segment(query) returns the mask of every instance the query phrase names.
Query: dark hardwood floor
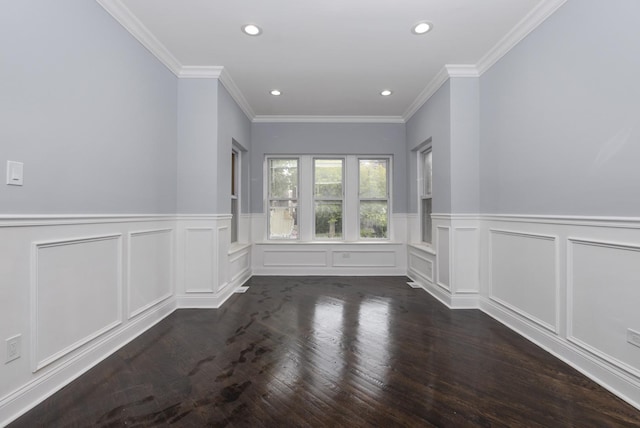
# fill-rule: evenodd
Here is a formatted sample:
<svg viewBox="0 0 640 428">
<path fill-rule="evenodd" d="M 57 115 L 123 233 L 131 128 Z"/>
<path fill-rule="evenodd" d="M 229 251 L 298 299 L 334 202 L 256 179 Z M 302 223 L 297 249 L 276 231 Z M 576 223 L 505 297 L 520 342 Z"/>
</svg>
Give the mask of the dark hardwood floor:
<svg viewBox="0 0 640 428">
<path fill-rule="evenodd" d="M 640 426 L 640 412 L 541 349 L 476 309 L 451 311 L 422 290 L 409 288 L 404 277 L 253 277 L 247 284 L 251 288 L 244 294 L 236 294 L 219 310 L 178 310 L 162 322 L 13 423 L 10 427 L 137 427 L 141 426 L 228 427 L 430 427 L 601 427 Z"/>
</svg>

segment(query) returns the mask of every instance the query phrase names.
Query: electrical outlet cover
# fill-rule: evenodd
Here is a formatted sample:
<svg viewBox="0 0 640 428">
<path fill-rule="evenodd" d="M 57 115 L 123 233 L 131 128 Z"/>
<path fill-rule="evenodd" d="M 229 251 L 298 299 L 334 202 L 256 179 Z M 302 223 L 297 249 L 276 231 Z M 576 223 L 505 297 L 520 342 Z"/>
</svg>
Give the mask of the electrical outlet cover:
<svg viewBox="0 0 640 428">
<path fill-rule="evenodd" d="M 640 332 L 635 331 L 631 329 L 627 329 L 627 342 L 633 345 L 640 347 Z"/>
<path fill-rule="evenodd" d="M 6 339 L 6 358 L 5 363 L 9 363 L 9 362 L 14 360 L 20 358 L 21 354 L 21 335 L 17 335 Z"/>
</svg>

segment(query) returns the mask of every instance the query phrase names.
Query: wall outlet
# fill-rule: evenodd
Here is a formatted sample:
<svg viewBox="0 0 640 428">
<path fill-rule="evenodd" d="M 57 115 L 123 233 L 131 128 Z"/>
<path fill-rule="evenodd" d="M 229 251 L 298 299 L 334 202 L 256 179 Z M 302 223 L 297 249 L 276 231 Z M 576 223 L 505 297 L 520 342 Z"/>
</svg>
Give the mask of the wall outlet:
<svg viewBox="0 0 640 428">
<path fill-rule="evenodd" d="M 21 335 L 17 335 L 6 339 L 6 358 L 5 363 L 9 363 L 9 362 L 14 360 L 20 358 L 21 354 Z"/>
<path fill-rule="evenodd" d="M 635 331 L 631 329 L 627 329 L 627 342 L 638 347 L 640 347 L 640 332 Z"/>
</svg>

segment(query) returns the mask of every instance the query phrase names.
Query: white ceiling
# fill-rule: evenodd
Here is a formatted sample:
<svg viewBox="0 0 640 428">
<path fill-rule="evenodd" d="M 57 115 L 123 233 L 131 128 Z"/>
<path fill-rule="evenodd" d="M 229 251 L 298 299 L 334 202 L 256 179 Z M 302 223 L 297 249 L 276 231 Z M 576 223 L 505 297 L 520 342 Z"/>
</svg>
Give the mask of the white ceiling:
<svg viewBox="0 0 640 428">
<path fill-rule="evenodd" d="M 117 19 L 170 68 L 178 75 L 218 75 L 223 66 L 222 81 L 250 118 L 256 120 L 273 117 L 366 117 L 401 121 L 408 118 L 441 82 L 445 64 L 466 64 L 478 67 L 452 67 L 449 72 L 478 73 L 490 65 L 562 4 L 565 0 L 218 0 L 97 0 Z M 434 28 L 428 34 L 418 36 L 411 33 L 412 24 L 422 20 L 432 21 Z M 254 23 L 262 27 L 263 35 L 251 37 L 241 33 L 241 24 Z M 392 89 L 393 95 L 384 98 L 378 94 L 383 89 Z M 276 98 L 268 93 L 273 88 L 281 89 L 282 95 Z"/>
</svg>

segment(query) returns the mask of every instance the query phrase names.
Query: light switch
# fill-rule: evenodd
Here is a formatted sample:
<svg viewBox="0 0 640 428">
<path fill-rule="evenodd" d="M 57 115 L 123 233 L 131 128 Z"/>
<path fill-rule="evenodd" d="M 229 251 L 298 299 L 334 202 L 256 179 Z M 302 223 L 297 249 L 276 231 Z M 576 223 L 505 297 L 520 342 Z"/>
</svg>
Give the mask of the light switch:
<svg viewBox="0 0 640 428">
<path fill-rule="evenodd" d="M 23 184 L 23 163 L 19 162 L 11 161 L 7 161 L 7 185 L 11 185 L 22 186 Z"/>
</svg>

